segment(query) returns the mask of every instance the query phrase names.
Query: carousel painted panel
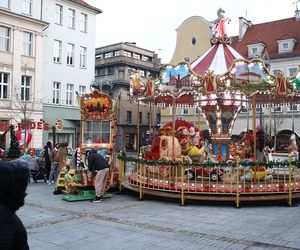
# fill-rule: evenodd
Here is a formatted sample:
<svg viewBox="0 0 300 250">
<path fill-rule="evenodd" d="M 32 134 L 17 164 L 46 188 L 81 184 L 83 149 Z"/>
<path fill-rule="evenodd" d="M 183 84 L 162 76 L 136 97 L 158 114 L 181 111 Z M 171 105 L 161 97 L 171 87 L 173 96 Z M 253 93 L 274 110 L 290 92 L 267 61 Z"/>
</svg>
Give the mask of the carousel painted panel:
<svg viewBox="0 0 300 250">
<path fill-rule="evenodd" d="M 231 90 L 238 90 L 242 92 L 247 96 L 251 96 L 259 91 L 275 90 L 276 82 L 276 78 L 268 73 L 268 71 L 263 62 L 259 60 L 253 60 L 249 61 L 245 60 L 239 60 L 234 60 L 234 62 L 228 71 L 224 74 L 217 77 L 218 89 L 219 92 L 225 91 L 226 89 Z"/>
</svg>

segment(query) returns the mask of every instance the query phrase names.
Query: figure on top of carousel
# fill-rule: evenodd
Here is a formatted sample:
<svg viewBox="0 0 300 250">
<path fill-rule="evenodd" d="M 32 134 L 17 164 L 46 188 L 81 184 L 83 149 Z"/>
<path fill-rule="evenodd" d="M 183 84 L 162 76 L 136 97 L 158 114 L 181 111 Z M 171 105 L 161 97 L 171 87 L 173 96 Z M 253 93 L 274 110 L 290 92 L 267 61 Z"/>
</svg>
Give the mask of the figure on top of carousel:
<svg viewBox="0 0 300 250">
<path fill-rule="evenodd" d="M 225 30 L 225 25 L 226 21 L 228 23 L 232 20 L 228 17 L 225 17 L 224 15 L 225 11 L 221 8 L 219 8 L 217 12 L 217 14 L 218 18 L 215 20 L 211 22 L 211 26 L 210 26 L 212 31 L 212 35 L 214 38 L 218 38 L 227 37 L 226 28 Z"/>
</svg>

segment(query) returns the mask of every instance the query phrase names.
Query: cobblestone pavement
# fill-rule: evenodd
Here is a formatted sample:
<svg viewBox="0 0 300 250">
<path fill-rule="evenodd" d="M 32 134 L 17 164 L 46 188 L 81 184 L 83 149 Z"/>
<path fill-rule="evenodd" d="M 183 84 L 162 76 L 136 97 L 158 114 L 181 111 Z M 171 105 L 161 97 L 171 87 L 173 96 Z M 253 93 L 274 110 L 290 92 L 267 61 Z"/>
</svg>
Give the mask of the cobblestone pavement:
<svg viewBox="0 0 300 250">
<path fill-rule="evenodd" d="M 242 204 L 242 208 L 238 209 L 231 203 L 190 203 L 186 206 L 180 206 L 178 201 L 166 201 L 147 197 L 142 201 L 138 201 L 137 194 L 128 193 L 120 195 L 114 194 L 111 199 L 106 199 L 101 203 L 95 204 L 88 201 L 71 202 L 63 201 L 60 195 L 52 195 L 53 187 L 40 182 L 29 184 L 25 206 L 19 210 L 18 214 L 27 228 L 30 248 L 39 250 L 62 249 L 112 249 L 116 250 L 127 249 L 269 249 L 300 249 L 300 207 L 296 206 L 288 207 L 286 203 Z"/>
</svg>

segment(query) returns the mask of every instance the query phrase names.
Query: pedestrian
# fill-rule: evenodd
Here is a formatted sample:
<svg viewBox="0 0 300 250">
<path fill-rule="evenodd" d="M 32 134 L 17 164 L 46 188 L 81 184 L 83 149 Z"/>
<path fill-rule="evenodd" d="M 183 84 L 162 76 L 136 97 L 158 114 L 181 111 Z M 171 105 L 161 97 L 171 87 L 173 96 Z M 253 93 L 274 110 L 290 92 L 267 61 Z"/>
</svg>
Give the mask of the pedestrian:
<svg viewBox="0 0 300 250">
<path fill-rule="evenodd" d="M 49 182 L 49 178 L 51 167 L 50 154 L 52 149 L 52 145 L 51 141 L 47 141 L 46 145 L 44 147 L 44 151 L 45 165 L 46 177 L 48 182 Z"/>
<path fill-rule="evenodd" d="M 19 249 L 25 250 L 29 249 L 26 230 L 22 222 L 15 212 L 24 205 L 24 202 L 26 194 L 26 189 L 29 181 L 30 175 L 28 167 L 26 162 L 22 161 L 16 161 L 8 163 L 0 160 L 0 249 L 16 250 Z"/>
<path fill-rule="evenodd" d="M 50 154 L 51 168 L 50 172 L 48 185 L 51 185 L 55 183 L 57 179 L 58 175 L 60 160 L 59 154 L 60 144 L 58 143 L 56 143 L 54 148 L 52 149 Z"/>
<path fill-rule="evenodd" d="M 108 163 L 104 157 L 97 153 L 97 151 L 93 149 L 92 148 L 89 152 L 88 159 L 88 165 L 89 173 L 88 175 L 90 179 L 91 177 L 93 172 L 96 172 L 95 181 L 94 180 L 95 190 L 95 199 L 91 201 L 97 203 L 102 201 L 103 199 L 103 195 L 105 191 L 106 186 L 109 175 L 109 167 Z"/>
</svg>

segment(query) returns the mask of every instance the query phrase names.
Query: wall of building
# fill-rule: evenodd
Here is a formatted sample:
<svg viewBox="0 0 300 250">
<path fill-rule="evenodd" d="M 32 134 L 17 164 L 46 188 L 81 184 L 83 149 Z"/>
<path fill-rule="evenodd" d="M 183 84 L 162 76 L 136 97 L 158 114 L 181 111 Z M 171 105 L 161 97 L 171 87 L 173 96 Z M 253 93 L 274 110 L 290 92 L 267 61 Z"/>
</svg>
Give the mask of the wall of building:
<svg viewBox="0 0 300 250">
<path fill-rule="evenodd" d="M 27 16 L 22 14 L 20 8 L 21 4 L 20 1 L 10 1 L 10 9 L 0 9 L 0 26 L 10 28 L 9 51 L 0 51 L 0 73 L 8 74 L 8 97 L 7 99 L 2 96 L 0 100 L 0 120 L 8 121 L 11 124 L 17 125 L 23 118 L 37 122 L 43 119 L 42 106 L 42 93 L 41 78 L 43 69 L 42 68 L 43 30 L 47 25 L 47 23 L 36 19 L 34 19 L 35 15 Z M 29 100 L 25 102 L 20 100 L 21 84 L 21 80 L 22 76 L 26 76 L 31 77 L 29 96 Z M 23 33 L 24 31 L 32 34 L 32 53 L 28 56 L 23 55 Z M 42 144 L 42 131 L 38 129 L 32 129 L 32 140 L 29 146 L 32 147 L 40 147 Z M 9 137 L 9 133 L 6 133 L 5 138 L 1 138 L 1 143 L 8 148 L 10 139 Z M 2 127 L 0 132 L 0 134 L 4 132 Z"/>
<path fill-rule="evenodd" d="M 155 52 L 145 49 L 137 47 L 135 43 L 120 43 L 106 46 L 96 49 L 96 81 L 102 87 L 101 83 L 111 84 L 111 89 L 110 93 L 116 101 L 118 97 L 120 105 L 117 108 L 117 130 L 116 145 L 117 151 L 127 147 L 127 150 L 137 150 L 137 128 L 138 120 L 141 113 L 141 122 L 139 126 L 140 134 L 139 146 L 145 145 L 149 136 L 150 124 L 155 127 L 158 122 L 157 115 L 160 111 L 160 109 L 152 107 L 152 111 L 150 113 L 150 106 L 146 105 L 140 104 L 138 109 L 137 103 L 130 101 L 130 96 L 129 92 L 130 86 L 130 75 L 139 70 L 143 74 L 142 78 L 145 82 L 147 74 L 150 73 L 153 79 L 157 79 L 160 67 L 160 60 Z M 152 112 L 151 124 L 149 115 Z M 130 112 L 131 119 L 128 118 L 128 112 Z M 115 51 L 119 51 L 116 56 Z M 131 57 L 127 54 L 131 52 Z"/>
<path fill-rule="evenodd" d="M 198 16 L 192 16 L 184 21 L 176 30 L 177 31 L 176 46 L 172 58 L 170 62 L 172 64 L 178 64 L 179 62 L 183 62 L 187 60 L 191 63 L 205 52 L 210 46 L 210 42 L 211 32 L 209 28 L 209 22 L 202 17 Z"/>
<path fill-rule="evenodd" d="M 72 142 L 68 142 L 71 146 L 75 147 L 75 121 L 79 122 L 79 107 L 76 98 L 76 93 L 79 89 L 80 85 L 85 86 L 87 92 L 94 80 L 95 60 L 95 44 L 96 16 L 97 12 L 69 1 L 62 1 L 44 0 L 42 15 L 43 19 L 50 23 L 49 27 L 45 31 L 45 46 L 44 55 L 43 88 L 44 120 L 52 124 L 57 118 L 62 118 L 63 123 L 69 123 L 72 119 L 73 128 L 60 132 L 68 134 L 67 138 L 73 138 Z M 61 62 L 58 63 L 53 61 L 54 45 L 54 40 L 58 40 L 62 42 Z M 55 8 L 55 4 L 63 5 L 63 20 L 62 25 L 56 24 L 54 19 Z M 74 53 L 74 65 L 67 65 L 67 43 L 74 44 L 75 48 Z M 60 82 L 60 102 L 58 105 L 53 103 L 53 82 Z M 68 28 L 68 8 L 75 10 L 75 28 Z M 84 68 L 80 67 L 80 46 L 87 48 L 86 61 L 86 65 Z M 87 15 L 87 32 L 80 31 L 80 14 L 83 13 Z M 73 102 L 71 105 L 66 103 L 67 97 L 67 84 L 73 84 Z M 44 145 L 48 139 L 49 134 L 45 131 L 43 141 Z M 54 114 L 50 113 L 54 110 L 56 110 Z"/>
</svg>

